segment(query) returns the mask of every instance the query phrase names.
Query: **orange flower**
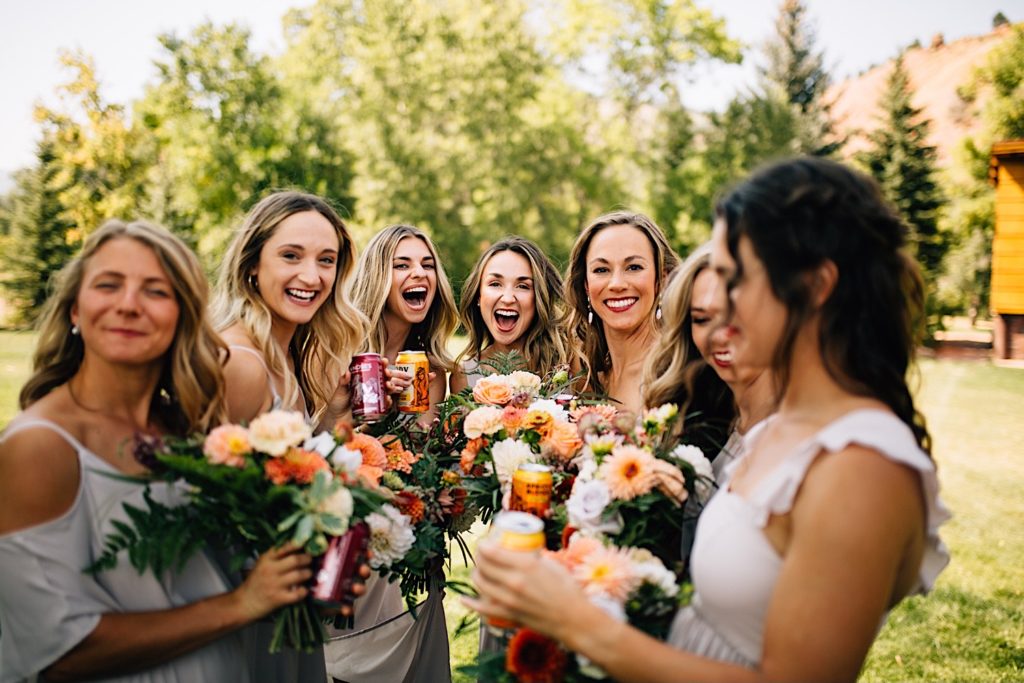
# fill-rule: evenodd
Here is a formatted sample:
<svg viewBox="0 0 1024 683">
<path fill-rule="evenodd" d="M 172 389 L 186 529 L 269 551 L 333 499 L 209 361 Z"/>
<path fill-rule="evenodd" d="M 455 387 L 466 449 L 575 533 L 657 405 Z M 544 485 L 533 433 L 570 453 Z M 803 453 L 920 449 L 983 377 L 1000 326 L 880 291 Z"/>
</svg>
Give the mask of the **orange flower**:
<svg viewBox="0 0 1024 683">
<path fill-rule="evenodd" d="M 385 452 L 387 463 L 386 469 L 392 471 L 398 471 L 410 474 L 412 470 L 411 465 L 419 460 L 419 456 L 414 454 L 410 451 L 405 449 L 401 441 L 397 436 L 387 435 L 382 442 L 385 447 Z"/>
<path fill-rule="evenodd" d="M 458 473 L 451 470 L 444 470 L 441 475 L 441 479 L 443 483 L 450 485 L 456 485 L 461 483 L 462 477 Z"/>
<path fill-rule="evenodd" d="M 582 444 L 577 428 L 574 424 L 556 421 L 552 424 L 550 434 L 541 441 L 541 445 L 549 449 L 562 460 L 567 460 L 573 457 Z"/>
<path fill-rule="evenodd" d="M 568 541 L 568 545 L 561 550 L 553 554 L 555 558 L 568 569 L 572 571 L 582 564 L 583 560 L 592 553 L 602 548 L 601 542 L 594 538 L 580 534 L 572 534 Z"/>
<path fill-rule="evenodd" d="M 630 500 L 651 490 L 656 483 L 655 474 L 655 458 L 647 451 L 632 445 L 617 446 L 600 466 L 599 475 L 607 484 L 614 498 L 622 500 Z"/>
<path fill-rule="evenodd" d="M 632 562 L 627 551 L 623 549 L 603 546 L 595 549 L 582 558 L 578 566 L 574 569 L 573 574 L 583 585 L 584 591 L 589 595 L 606 594 L 621 602 L 625 601 L 631 592 L 639 586 L 641 579 L 633 570 Z"/>
<path fill-rule="evenodd" d="M 567 659 L 565 651 L 554 641 L 532 630 L 521 628 L 513 635 L 509 642 L 506 655 L 506 670 L 514 675 L 519 683 L 557 683 L 562 680 Z"/>
<path fill-rule="evenodd" d="M 384 471 L 382 468 L 370 465 L 362 464 L 357 471 L 357 475 L 373 486 L 379 486 Z"/>
<path fill-rule="evenodd" d="M 524 409 L 513 406 L 506 406 L 503 411 L 501 417 L 502 423 L 505 429 L 510 435 L 521 427 L 523 418 L 527 412 Z"/>
<path fill-rule="evenodd" d="M 491 405 L 502 406 L 506 405 L 512 398 L 514 393 L 506 377 L 500 376 L 484 376 L 477 381 L 473 388 L 473 397 L 477 402 Z"/>
<path fill-rule="evenodd" d="M 279 485 L 292 481 L 303 484 L 309 484 L 317 471 L 329 471 L 330 469 L 325 459 L 318 454 L 292 447 L 282 457 L 269 459 L 264 463 L 265 474 L 274 484 Z"/>
<path fill-rule="evenodd" d="M 387 469 L 388 461 L 384 446 L 374 437 L 361 433 L 355 433 L 349 442 L 344 445 L 350 450 L 361 452 L 363 465 L 382 469 Z"/>
<path fill-rule="evenodd" d="M 333 432 L 337 440 L 343 444 L 348 443 L 352 438 L 355 432 L 351 421 L 342 417 L 334 424 Z"/>
<path fill-rule="evenodd" d="M 538 432 L 542 438 L 545 438 L 551 433 L 553 420 L 551 414 L 542 410 L 528 410 L 522 420 L 522 428 L 532 430 Z"/>
<path fill-rule="evenodd" d="M 470 474 L 477 455 L 485 442 L 482 436 L 468 441 L 461 454 L 460 461 L 460 467 L 465 474 Z"/>
<path fill-rule="evenodd" d="M 403 514 L 409 517 L 412 524 L 416 524 L 423 520 L 425 513 L 425 506 L 422 500 L 414 494 L 408 491 L 402 491 L 397 493 L 393 502 L 396 508 Z"/>
</svg>

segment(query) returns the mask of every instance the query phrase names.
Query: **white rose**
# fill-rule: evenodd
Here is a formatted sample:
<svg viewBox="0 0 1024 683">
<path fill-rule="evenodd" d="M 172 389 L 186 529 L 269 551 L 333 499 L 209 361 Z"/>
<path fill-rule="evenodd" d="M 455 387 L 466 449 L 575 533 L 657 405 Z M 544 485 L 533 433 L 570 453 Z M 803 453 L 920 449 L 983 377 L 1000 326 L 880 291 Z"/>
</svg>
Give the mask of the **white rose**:
<svg viewBox="0 0 1024 683">
<path fill-rule="evenodd" d="M 348 527 L 354 507 L 353 497 L 347 487 L 343 486 L 339 486 L 333 493 L 324 500 L 321 506 L 321 511 L 325 513 L 333 515 L 341 520 L 341 526 Z"/>
<path fill-rule="evenodd" d="M 358 471 L 362 463 L 362 454 L 357 451 L 353 451 L 343 446 L 338 446 L 333 452 L 330 457 L 331 462 L 334 467 L 350 475 L 355 475 Z"/>
<path fill-rule="evenodd" d="M 671 456 L 676 459 L 689 463 L 694 468 L 696 475 L 696 491 L 701 502 L 706 502 L 711 493 L 715 479 L 712 465 L 699 447 L 691 445 L 679 445 L 672 451 Z"/>
<path fill-rule="evenodd" d="M 614 535 L 622 531 L 623 523 L 621 516 L 617 514 L 610 520 L 603 519 L 603 513 L 612 499 L 611 493 L 606 483 L 600 480 L 580 481 L 578 478 L 574 485 L 570 496 L 566 503 L 569 524 L 578 529 L 590 532 L 608 533 Z"/>
<path fill-rule="evenodd" d="M 336 447 L 336 442 L 333 436 L 327 432 L 322 432 L 305 440 L 302 446 L 303 450 L 320 453 L 325 459 L 329 457 Z"/>
<path fill-rule="evenodd" d="M 274 456 L 280 456 L 287 452 L 289 448 L 301 444 L 312 435 L 311 429 L 301 414 L 297 412 L 278 410 L 274 410 L 259 416 L 252 421 L 249 426 L 249 440 L 255 450 Z"/>
</svg>

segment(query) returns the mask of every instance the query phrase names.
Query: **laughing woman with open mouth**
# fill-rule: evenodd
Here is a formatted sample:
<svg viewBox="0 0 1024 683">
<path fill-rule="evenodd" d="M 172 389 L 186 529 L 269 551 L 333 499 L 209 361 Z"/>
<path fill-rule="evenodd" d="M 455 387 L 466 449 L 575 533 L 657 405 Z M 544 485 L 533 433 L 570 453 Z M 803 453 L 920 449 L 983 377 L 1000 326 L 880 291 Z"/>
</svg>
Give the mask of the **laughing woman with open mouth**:
<svg viewBox="0 0 1024 683">
<path fill-rule="evenodd" d="M 454 331 L 458 320 L 452 290 L 433 243 L 423 231 L 408 225 L 391 225 L 375 235 L 360 255 L 352 298 L 371 323 L 363 351 L 379 353 L 392 363 L 403 349 L 425 351 L 434 377 L 430 384 L 430 407 L 420 422 L 433 421 L 437 403 L 443 399 L 453 362 L 446 349 L 447 340 Z M 367 593 L 355 603 L 355 629 L 334 632 L 325 648 L 328 673 L 337 680 L 355 683 L 390 681 L 409 683 L 443 683 L 451 679 L 448 640 L 440 586 L 432 587 L 426 601 L 418 607 L 415 619 L 407 609 L 397 583 L 389 583 L 375 573 L 367 581 Z M 395 371 L 391 382 L 408 384 L 411 378 Z"/>
<path fill-rule="evenodd" d="M 570 362 L 566 323 L 567 314 L 561 298 L 562 280 L 556 267 L 537 245 L 524 238 L 513 236 L 497 242 L 482 254 L 463 287 L 459 316 L 470 340 L 457 360 L 458 367 L 452 374 L 450 383 L 452 394 L 473 386 L 481 376 L 497 370 L 487 365 L 500 353 L 519 352 L 525 364 L 524 369 L 542 376 L 553 368 Z"/>
</svg>

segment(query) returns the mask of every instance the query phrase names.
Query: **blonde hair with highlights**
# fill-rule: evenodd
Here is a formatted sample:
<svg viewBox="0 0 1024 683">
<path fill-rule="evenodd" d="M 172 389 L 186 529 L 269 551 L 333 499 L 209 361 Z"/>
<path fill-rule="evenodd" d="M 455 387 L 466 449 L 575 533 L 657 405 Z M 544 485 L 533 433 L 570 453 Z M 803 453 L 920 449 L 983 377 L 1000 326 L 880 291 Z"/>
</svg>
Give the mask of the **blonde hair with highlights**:
<svg viewBox="0 0 1024 683">
<path fill-rule="evenodd" d="M 578 236 L 572 249 L 564 286 L 565 300 L 570 310 L 569 329 L 574 341 L 580 346 L 581 362 L 586 372 L 586 385 L 589 390 L 598 393 L 606 391 L 600 376 L 611 369 L 611 360 L 602 321 L 599 316 L 594 316 L 592 323 L 588 321 L 588 298 L 586 288 L 587 275 L 586 258 L 591 243 L 596 234 L 606 228 L 616 226 L 628 226 L 636 228 L 645 234 L 652 247 L 654 261 L 656 298 L 660 300 L 663 282 L 678 263 L 678 258 L 661 229 L 649 218 L 642 214 L 625 211 L 617 211 L 600 216 L 590 223 Z M 650 313 L 652 325 L 657 329 L 656 304 Z"/>
<path fill-rule="evenodd" d="M 205 276 L 197 258 L 184 242 L 164 228 L 142 221 L 127 222 L 114 219 L 106 222 L 87 238 L 80 253 L 59 272 L 52 295 L 47 301 L 39 322 L 38 340 L 33 360 L 33 373 L 23 387 L 19 397 L 20 408 L 25 409 L 72 378 L 79 370 L 84 356 L 85 346 L 82 337 L 71 333 L 71 311 L 77 300 L 88 262 L 108 242 L 115 239 L 133 239 L 152 251 L 169 279 L 179 306 L 179 316 L 173 342 L 163 358 L 163 366 L 151 407 L 151 418 L 170 433 L 180 435 L 207 430 L 226 418 L 225 388 L 221 363 L 227 348 L 212 327 L 206 315 L 208 290 Z"/>
<path fill-rule="evenodd" d="M 567 337 L 567 311 L 561 299 L 562 280 L 557 268 L 535 243 L 522 237 L 510 236 L 494 244 L 481 255 L 463 286 L 459 312 L 461 321 L 469 336 L 469 342 L 455 362 L 461 363 L 465 358 L 479 360 L 483 351 L 495 341 L 484 320 L 479 304 L 485 268 L 494 255 L 504 251 L 510 251 L 524 257 L 529 264 L 533 284 L 535 314 L 523 337 L 523 354 L 528 370 L 541 375 L 559 365 L 570 361 L 570 349 Z"/>
<path fill-rule="evenodd" d="M 284 405 L 294 405 L 301 397 L 315 422 L 321 418 L 342 374 L 365 334 L 366 321 L 349 296 L 349 281 L 354 271 L 355 248 L 343 221 L 325 200 L 315 195 L 294 191 L 280 191 L 265 197 L 250 210 L 226 252 L 217 283 L 212 318 L 219 331 L 239 322 L 263 356 L 270 372 L 285 379 L 283 397 Z M 339 242 L 336 276 L 329 297 L 308 322 L 297 327 L 289 349 L 295 361 L 296 373 L 289 373 L 285 356 L 271 336 L 272 314 L 250 275 L 257 268 L 263 247 L 286 218 L 306 211 L 315 211 L 327 219 L 334 229 Z"/>
<path fill-rule="evenodd" d="M 456 366 L 447 350 L 447 341 L 458 325 L 458 315 L 451 286 L 433 243 L 425 233 L 414 226 L 399 224 L 386 227 L 374 236 L 361 254 L 357 270 L 358 274 L 353 291 L 355 304 L 369 320 L 369 332 L 361 350 L 384 354 L 388 342 L 384 313 L 392 285 L 393 258 L 402 239 L 419 238 L 434 258 L 436 279 L 436 292 L 425 320 L 413 326 L 407 339 L 403 341 L 403 349 L 421 349 L 426 352 L 432 365 L 451 373 Z"/>
</svg>

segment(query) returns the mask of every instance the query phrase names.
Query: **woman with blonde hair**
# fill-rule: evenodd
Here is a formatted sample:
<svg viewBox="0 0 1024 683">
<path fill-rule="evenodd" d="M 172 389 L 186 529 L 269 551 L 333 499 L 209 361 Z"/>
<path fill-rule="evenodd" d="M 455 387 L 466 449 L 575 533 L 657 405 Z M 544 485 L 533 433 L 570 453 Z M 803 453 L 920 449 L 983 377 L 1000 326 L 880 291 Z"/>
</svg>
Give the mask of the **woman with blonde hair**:
<svg viewBox="0 0 1024 683">
<path fill-rule="evenodd" d="M 651 219 L 642 214 L 618 211 L 598 217 L 581 232 L 572 249 L 565 285 L 565 300 L 570 309 L 569 329 L 579 347 L 588 391 L 608 395 L 628 411 L 639 412 L 643 407 L 642 391 L 637 378 L 656 338 L 659 324 L 661 291 L 663 283 L 678 261 L 663 232 Z"/>
<path fill-rule="evenodd" d="M 463 287 L 459 311 L 462 324 L 469 337 L 467 345 L 456 361 L 457 368 L 452 374 L 450 382 L 452 394 L 471 386 L 487 372 L 486 363 L 497 353 L 519 352 L 526 364 L 523 369 L 542 376 L 557 366 L 566 364 L 571 360 L 566 330 L 567 315 L 561 298 L 562 280 L 557 268 L 535 243 L 522 237 L 512 236 L 495 243 L 481 255 Z"/>
<path fill-rule="evenodd" d="M 413 226 L 398 224 L 386 228 L 373 237 L 360 256 L 352 299 L 369 320 L 368 336 L 361 350 L 379 353 L 392 363 L 402 350 L 425 350 L 434 376 L 430 384 L 430 410 L 419 420 L 424 426 L 434 418 L 437 403 L 444 399 L 448 373 L 454 365 L 445 347 L 458 322 L 452 291 L 434 245 L 426 234 Z M 451 679 L 447 630 L 443 611 L 443 586 L 431 586 L 427 599 L 417 607 L 415 615 L 406 609 L 397 583 L 389 583 L 375 573 L 367 580 L 365 595 L 355 602 L 355 629 L 334 632 L 325 649 L 328 673 L 336 679 L 350 683 L 388 681 L 442 683 Z M 406 386 L 411 378 L 395 371 L 393 383 Z"/>
<path fill-rule="evenodd" d="M 691 565 L 694 589 L 691 605 L 678 612 L 667 644 L 656 641 L 591 604 L 567 570 L 548 558 L 484 547 L 478 549 L 476 579 L 482 598 L 471 603 L 489 617 L 513 620 L 559 640 L 620 681 L 854 681 L 888 612 L 907 595 L 928 591 L 950 558 L 937 532 L 949 515 L 940 500 L 929 435 L 906 381 L 919 337 L 925 291 L 918 267 L 907 249 L 907 228 L 874 180 L 834 162 L 806 157 L 780 162 L 757 171 L 718 202 L 712 240 L 713 299 L 737 366 L 770 368 L 779 400 L 777 412 L 747 432 L 744 451 L 700 517 Z"/>
<path fill-rule="evenodd" d="M 20 392 L 21 410 L 0 438 L 0 617 L 0 671 L 4 680 L 115 679 L 120 681 L 249 680 L 239 630 L 282 606 L 305 599 L 310 557 L 287 548 L 264 553 L 244 582 L 233 591 L 214 563 L 201 554 L 190 559 L 181 570 L 160 577 L 135 570 L 124 554 L 117 565 L 94 576 L 82 572 L 105 548 L 106 536 L 127 520 L 125 506 L 145 507 L 144 487 L 124 478 L 146 475 L 146 467 L 131 456 L 137 435 L 181 437 L 213 427 L 224 414 L 223 345 L 205 318 L 207 286 L 198 260 L 177 237 L 148 223 L 111 220 L 88 237 L 80 254 L 62 270 L 42 316 L 33 373 Z M 153 484 L 149 495 L 164 505 L 180 504 L 184 492 L 168 484 Z"/>
<path fill-rule="evenodd" d="M 448 341 L 458 325 L 458 315 L 451 286 L 434 245 L 427 234 L 412 225 L 396 224 L 387 227 L 376 234 L 361 253 L 352 295 L 356 306 L 369 320 L 368 334 L 361 350 L 380 354 L 392 364 L 403 349 L 425 351 L 434 376 L 430 383 L 430 408 L 420 420 L 425 426 L 436 414 L 436 404 L 444 399 L 447 385 L 447 373 L 454 371 L 454 363 L 447 349 Z M 400 380 L 408 383 L 412 378 L 405 377 Z"/>
<path fill-rule="evenodd" d="M 226 366 L 229 411 L 232 421 L 249 420 L 274 406 L 303 411 L 314 422 L 329 428 L 348 407 L 347 367 L 365 332 L 365 319 L 350 300 L 348 283 L 354 269 L 355 249 L 344 223 L 331 206 L 321 197 L 291 190 L 270 194 L 251 208 L 226 252 L 216 289 L 212 318 L 233 352 Z"/>
</svg>

